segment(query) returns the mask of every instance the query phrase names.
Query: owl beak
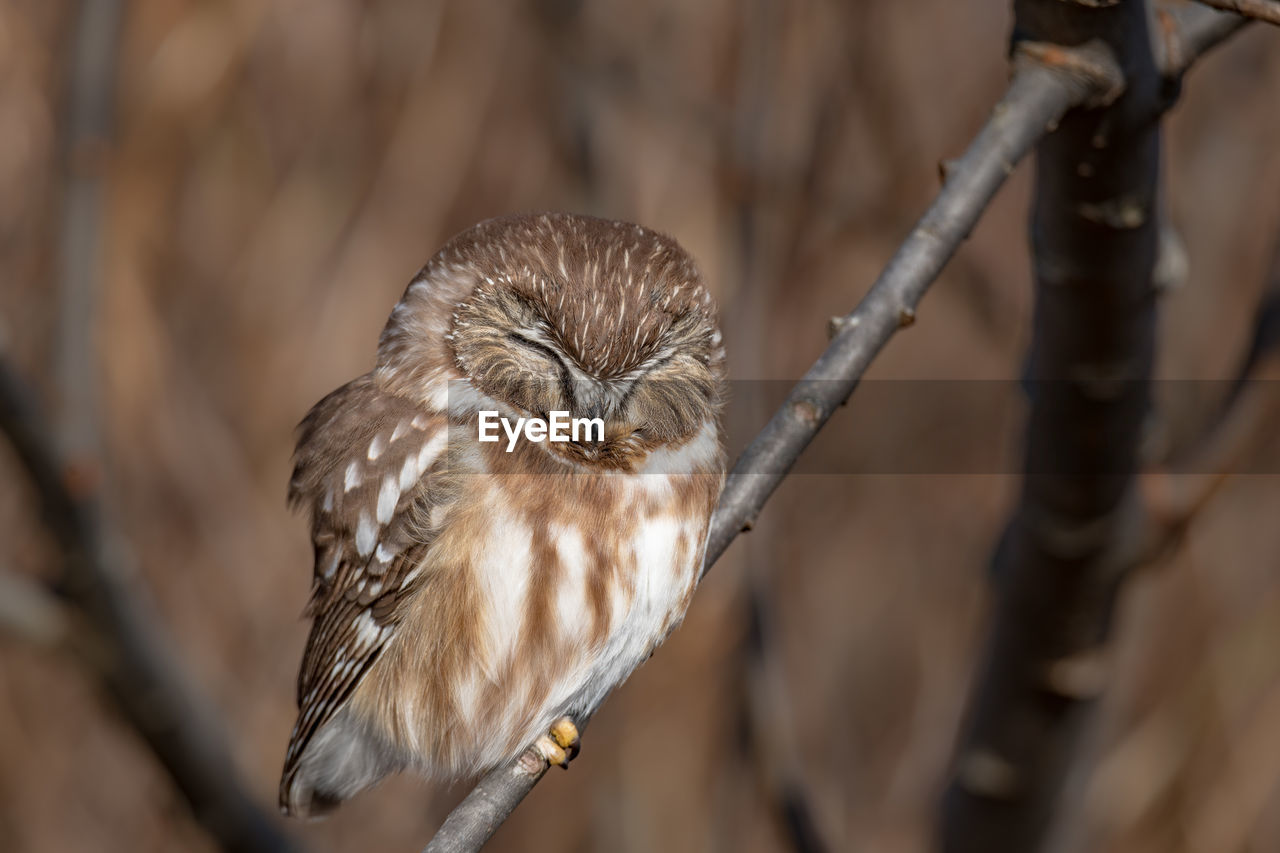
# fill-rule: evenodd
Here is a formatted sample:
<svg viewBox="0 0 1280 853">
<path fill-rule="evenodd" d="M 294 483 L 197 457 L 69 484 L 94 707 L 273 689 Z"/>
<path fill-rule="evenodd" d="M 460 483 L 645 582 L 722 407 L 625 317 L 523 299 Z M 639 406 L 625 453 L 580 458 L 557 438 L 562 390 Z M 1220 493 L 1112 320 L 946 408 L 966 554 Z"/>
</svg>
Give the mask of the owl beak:
<svg viewBox="0 0 1280 853">
<path fill-rule="evenodd" d="M 597 402 L 586 407 L 586 417 L 591 418 L 597 418 L 606 419 L 606 408 L 603 403 Z"/>
</svg>

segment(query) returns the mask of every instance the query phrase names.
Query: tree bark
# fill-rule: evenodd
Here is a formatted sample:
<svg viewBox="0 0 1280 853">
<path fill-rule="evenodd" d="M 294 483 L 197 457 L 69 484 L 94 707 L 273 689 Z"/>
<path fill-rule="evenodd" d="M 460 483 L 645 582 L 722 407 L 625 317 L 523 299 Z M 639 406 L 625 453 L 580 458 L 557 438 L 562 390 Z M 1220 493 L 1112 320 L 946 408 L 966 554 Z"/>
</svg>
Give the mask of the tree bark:
<svg viewBox="0 0 1280 853">
<path fill-rule="evenodd" d="M 1122 95 L 1070 113 L 1039 147 L 1031 231 L 1036 289 L 1034 335 L 1025 374 L 1030 403 L 1020 500 L 993 559 L 996 609 L 942 816 L 942 850 L 954 851 L 1035 851 L 1046 837 L 1079 732 L 1108 679 L 1107 643 L 1116 598 L 1140 527 L 1136 483 L 1153 366 L 1156 312 L 1153 279 L 1158 240 L 1156 203 L 1160 158 L 1159 106 L 1163 81 L 1153 53 L 1147 5 L 1139 0 L 1017 0 L 1014 39 L 1066 47 L 1104 45 L 1123 74 Z"/>
</svg>

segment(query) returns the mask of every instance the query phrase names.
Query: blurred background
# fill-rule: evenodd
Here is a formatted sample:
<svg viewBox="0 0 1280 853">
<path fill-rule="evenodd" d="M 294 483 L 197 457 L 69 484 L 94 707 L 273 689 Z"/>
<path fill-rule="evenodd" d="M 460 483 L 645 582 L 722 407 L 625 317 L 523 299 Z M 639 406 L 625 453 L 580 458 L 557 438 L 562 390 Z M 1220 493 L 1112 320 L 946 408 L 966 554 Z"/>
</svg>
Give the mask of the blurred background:
<svg viewBox="0 0 1280 853">
<path fill-rule="evenodd" d="M 482 218 L 520 210 L 563 209 L 640 222 L 673 235 L 694 254 L 720 303 L 734 379 L 796 379 L 826 345 L 826 319 L 853 307 L 937 190 L 937 162 L 960 154 L 1007 83 L 1008 2 L 573 0 L 133 0 L 124 4 L 109 90 L 114 116 L 111 144 L 66 149 L 78 4 L 63 0 L 8 0 L 0 5 L 0 341 L 52 418 L 66 409 L 55 369 L 69 176 L 103 176 L 91 336 L 107 515 L 129 546 L 173 648 L 220 718 L 254 795 L 272 815 L 306 626 L 300 617 L 312 573 L 306 525 L 283 505 L 295 424 L 321 395 L 371 367 L 377 332 L 411 276 L 449 236 Z M 491 850 L 784 850 L 793 848 L 778 780 L 801 791 L 817 831 L 833 849 L 926 850 L 988 603 L 987 560 L 1017 491 L 1012 475 L 811 474 L 791 478 L 709 576 L 681 630 L 603 707 L 570 773 L 552 773 L 496 835 Z M 1280 477 L 1231 477 L 1168 559 L 1133 579 L 1120 605 L 1116 677 L 1083 747 L 1061 851 L 1263 851 L 1280 847 Z M 1226 379 L 1245 348 L 1280 215 L 1280 33 L 1256 25 L 1200 63 L 1167 125 L 1167 201 L 1190 260 L 1186 283 L 1163 301 L 1160 375 L 1178 379 Z M 0 851 L 213 850 L 158 764 L 75 660 L 0 635 Z M 1029 338 L 1028 166 L 1021 166 L 926 299 L 916 325 L 893 341 L 870 372 L 879 379 L 1015 379 Z M 418 850 L 467 788 L 398 779 L 346 805 L 328 822 L 287 826 L 311 851 Z M 0 443 L 0 569 L 50 577 L 57 563 L 8 446 Z M 828 432 L 896 441 L 892 416 L 860 419 L 854 407 L 836 414 Z"/>
</svg>

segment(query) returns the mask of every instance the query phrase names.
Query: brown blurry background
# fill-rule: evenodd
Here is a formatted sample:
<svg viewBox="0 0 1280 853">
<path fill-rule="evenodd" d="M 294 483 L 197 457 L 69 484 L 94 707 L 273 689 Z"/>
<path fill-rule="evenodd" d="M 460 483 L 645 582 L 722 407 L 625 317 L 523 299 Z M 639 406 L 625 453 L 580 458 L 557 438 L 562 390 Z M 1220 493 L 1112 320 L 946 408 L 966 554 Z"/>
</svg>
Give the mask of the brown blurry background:
<svg viewBox="0 0 1280 853">
<path fill-rule="evenodd" d="M 640 222 L 672 234 L 695 255 L 720 302 L 735 379 L 795 379 L 826 345 L 825 320 L 854 306 L 937 189 L 937 161 L 960 153 L 1005 85 L 1008 2 L 869 2 L 477 0 L 135 0 L 126 4 L 116 64 L 114 141 L 106 157 L 95 334 L 108 514 L 138 559 L 145 587 L 193 678 L 215 706 L 255 795 L 270 812 L 289 728 L 311 566 L 305 524 L 283 506 L 294 425 L 321 395 L 370 367 L 377 333 L 411 275 L 448 236 L 482 218 L 518 210 L 565 209 Z M 835 849 L 925 850 L 988 603 L 985 565 L 1018 485 L 1015 476 L 802 475 L 788 481 L 707 580 L 682 628 L 596 716 L 572 771 L 550 775 L 493 840 L 491 850 L 776 850 L 789 848 L 769 780 L 799 768 L 820 831 Z M 1121 603 L 1117 678 L 1084 745 L 1059 851 L 1264 851 L 1280 846 L 1280 476 L 1235 476 L 1201 515 L 1172 558 L 1134 579 Z M 1162 377 L 1227 378 L 1247 339 L 1270 248 L 1280 232 L 1280 33 L 1256 25 L 1201 63 L 1167 124 L 1168 203 L 1191 260 L 1187 284 L 1163 301 Z M 212 850 L 160 767 L 74 661 L 0 636 L 0 851 Z M 0 340 L 53 416 L 60 406 L 54 364 L 68 77 L 77 4 L 59 0 L 6 0 L 0 7 Z M 1016 378 L 1028 337 L 1030 294 L 1025 221 L 1031 177 L 1023 165 L 923 303 L 918 323 L 892 343 L 871 371 L 878 378 Z M 446 788 L 400 778 L 346 805 L 326 823 L 288 825 L 311 851 L 418 850 L 468 785 Z M 0 568 L 38 577 L 55 570 L 28 488 L 0 445 Z M 769 642 L 765 672 L 746 655 L 748 576 L 763 594 Z M 777 738 L 772 747 L 751 734 L 750 696 L 764 697 Z M 837 414 L 829 431 L 858 432 L 852 409 Z M 892 417 L 871 421 L 894 440 Z"/>
</svg>

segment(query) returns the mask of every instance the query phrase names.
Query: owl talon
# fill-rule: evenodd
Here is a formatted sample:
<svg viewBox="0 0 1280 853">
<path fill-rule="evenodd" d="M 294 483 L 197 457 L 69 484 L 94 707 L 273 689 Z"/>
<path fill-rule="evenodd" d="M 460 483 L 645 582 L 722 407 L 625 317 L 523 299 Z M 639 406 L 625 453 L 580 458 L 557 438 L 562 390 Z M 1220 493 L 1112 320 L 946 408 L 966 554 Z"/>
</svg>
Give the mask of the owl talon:
<svg viewBox="0 0 1280 853">
<path fill-rule="evenodd" d="M 562 717 L 553 724 L 550 730 L 550 734 L 557 744 L 567 752 L 567 756 L 570 761 L 577 756 L 580 748 L 580 736 L 575 724 L 569 717 Z"/>
<path fill-rule="evenodd" d="M 534 742 L 534 748 L 548 764 L 560 766 L 567 769 L 569 759 L 565 750 L 561 747 L 548 735 L 542 735 Z"/>
</svg>

